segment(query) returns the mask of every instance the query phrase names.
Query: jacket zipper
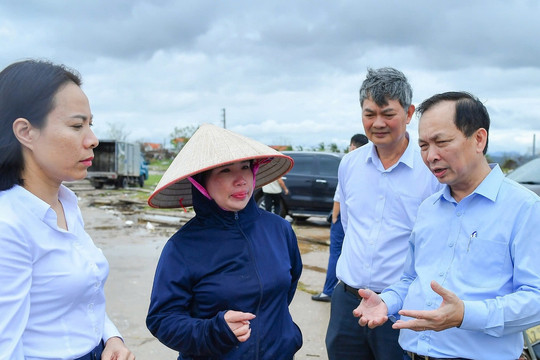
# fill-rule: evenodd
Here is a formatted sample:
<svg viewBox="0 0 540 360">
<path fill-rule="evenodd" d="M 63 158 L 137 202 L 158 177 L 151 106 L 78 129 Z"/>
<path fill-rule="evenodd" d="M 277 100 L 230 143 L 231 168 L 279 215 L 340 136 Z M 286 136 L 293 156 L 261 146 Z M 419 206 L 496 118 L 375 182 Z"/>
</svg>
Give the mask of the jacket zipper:
<svg viewBox="0 0 540 360">
<path fill-rule="evenodd" d="M 239 222 L 239 217 L 238 212 L 235 212 L 234 215 L 237 226 L 241 233 L 245 239 L 248 245 L 249 250 L 251 259 L 254 265 L 255 273 L 257 277 L 259 285 L 259 300 L 257 306 L 256 313 L 257 317 L 260 311 L 263 294 L 262 283 L 260 274 L 258 268 L 257 268 L 253 249 L 252 244 L 249 238 L 245 234 L 242 229 Z M 260 338 L 260 330 L 261 326 L 259 326 L 257 334 L 256 343 L 255 341 L 256 349 L 256 356 L 255 360 L 259 360 Z"/>
</svg>

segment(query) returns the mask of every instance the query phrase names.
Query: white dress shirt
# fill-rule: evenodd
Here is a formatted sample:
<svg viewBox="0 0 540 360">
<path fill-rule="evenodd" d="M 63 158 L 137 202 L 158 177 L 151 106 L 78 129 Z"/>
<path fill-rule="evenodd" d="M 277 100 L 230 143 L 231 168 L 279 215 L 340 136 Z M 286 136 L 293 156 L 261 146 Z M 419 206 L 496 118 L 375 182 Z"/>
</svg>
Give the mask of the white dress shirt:
<svg viewBox="0 0 540 360">
<path fill-rule="evenodd" d="M 409 141 L 407 148 L 397 163 L 387 169 L 384 168 L 379 158 L 374 145 L 370 143 L 347 154 L 341 161 L 338 173 L 341 219 L 345 233 L 343 248 L 336 267 L 337 277 L 347 285 L 357 288 L 366 287 L 378 292 L 398 280 L 402 272 L 408 248 L 408 239 L 413 227 L 419 205 L 426 198 L 442 187 L 423 162 L 418 145 Z"/>
<path fill-rule="evenodd" d="M 68 230 L 58 228 L 56 214 L 49 205 L 19 185 L 0 193 L 0 359 L 20 360 L 25 359 L 74 359 L 86 354 L 96 346 L 101 339 L 105 341 L 113 336 L 121 336 L 106 314 L 105 307 L 104 284 L 108 275 L 109 267 L 106 259 L 86 232 L 75 194 L 64 186 L 60 188 L 59 197 L 64 209 Z"/>
</svg>

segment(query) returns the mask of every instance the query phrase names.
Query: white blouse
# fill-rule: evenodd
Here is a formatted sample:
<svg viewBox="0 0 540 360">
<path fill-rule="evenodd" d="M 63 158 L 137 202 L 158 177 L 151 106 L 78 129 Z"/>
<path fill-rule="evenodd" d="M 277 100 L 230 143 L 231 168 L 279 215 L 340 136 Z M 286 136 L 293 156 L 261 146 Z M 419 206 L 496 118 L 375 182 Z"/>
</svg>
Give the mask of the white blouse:
<svg viewBox="0 0 540 360">
<path fill-rule="evenodd" d="M 86 354 L 96 346 L 102 338 L 104 342 L 111 337 L 121 335 L 106 315 L 105 306 L 104 286 L 109 270 L 109 265 L 101 250 L 96 247 L 89 235 L 85 232 L 82 217 L 75 194 L 63 185 L 60 189 L 59 197 L 64 209 L 68 230 L 58 228 L 56 214 L 49 205 L 19 185 L 0 193 L 0 359 L 74 359 Z"/>
</svg>

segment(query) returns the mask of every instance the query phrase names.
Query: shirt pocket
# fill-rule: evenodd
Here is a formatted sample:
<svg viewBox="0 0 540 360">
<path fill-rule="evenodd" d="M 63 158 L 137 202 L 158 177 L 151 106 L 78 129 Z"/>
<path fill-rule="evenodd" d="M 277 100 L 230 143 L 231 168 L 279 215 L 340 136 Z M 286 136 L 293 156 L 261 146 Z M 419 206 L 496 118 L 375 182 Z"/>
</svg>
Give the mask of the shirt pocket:
<svg viewBox="0 0 540 360">
<path fill-rule="evenodd" d="M 415 222 L 418 210 L 419 207 L 423 200 L 422 197 L 409 194 L 402 192 L 396 192 L 395 195 L 396 195 L 388 205 L 390 208 L 390 212 L 392 215 L 390 221 L 396 221 L 398 227 L 402 226 L 411 231 Z"/>
<path fill-rule="evenodd" d="M 508 253 L 508 246 L 505 242 L 495 241 L 479 237 L 471 238 L 466 248 L 461 268 L 463 281 L 473 287 L 484 288 L 489 288 L 502 285 L 504 281 L 502 275 Z"/>
</svg>

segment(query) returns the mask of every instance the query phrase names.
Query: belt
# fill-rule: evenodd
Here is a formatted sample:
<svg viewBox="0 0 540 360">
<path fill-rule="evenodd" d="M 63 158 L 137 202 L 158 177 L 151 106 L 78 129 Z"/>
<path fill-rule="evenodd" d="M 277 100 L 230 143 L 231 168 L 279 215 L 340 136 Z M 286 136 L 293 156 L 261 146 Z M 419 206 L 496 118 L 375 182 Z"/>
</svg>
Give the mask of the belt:
<svg viewBox="0 0 540 360">
<path fill-rule="evenodd" d="M 439 358 L 422 355 L 417 354 L 412 352 L 406 351 L 407 355 L 413 360 L 467 360 L 469 359 L 461 358 Z"/>
<path fill-rule="evenodd" d="M 104 350 L 104 344 L 102 339 L 99 344 L 92 351 L 85 355 L 75 360 L 100 360 L 101 358 L 102 351 Z"/>
<path fill-rule="evenodd" d="M 358 294 L 358 290 L 360 289 L 352 287 L 346 284 L 342 281 L 340 282 L 343 284 L 344 288 L 345 291 L 350 293 L 354 295 L 359 299 L 361 300 L 363 298 Z M 376 294 L 381 294 L 378 292 L 376 292 Z"/>
</svg>

